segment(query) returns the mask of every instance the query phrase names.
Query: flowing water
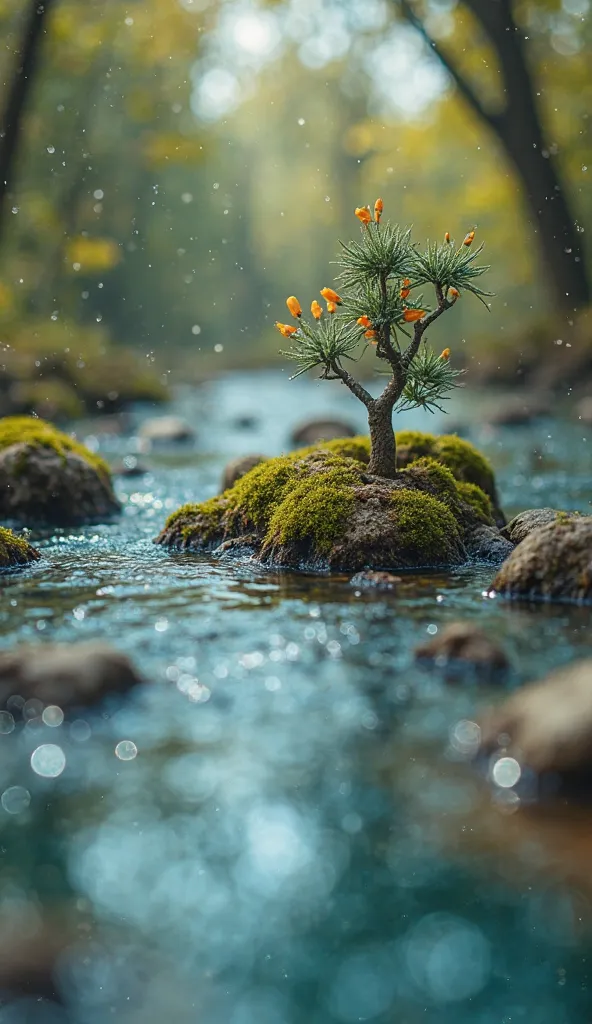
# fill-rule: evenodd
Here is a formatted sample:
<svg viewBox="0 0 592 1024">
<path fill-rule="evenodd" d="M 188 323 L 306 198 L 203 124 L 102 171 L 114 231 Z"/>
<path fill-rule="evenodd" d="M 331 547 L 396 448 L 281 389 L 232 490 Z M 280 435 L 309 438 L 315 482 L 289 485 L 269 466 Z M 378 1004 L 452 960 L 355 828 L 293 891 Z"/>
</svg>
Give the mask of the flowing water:
<svg viewBox="0 0 592 1024">
<path fill-rule="evenodd" d="M 28 967 L 53 965 L 62 1006 L 40 1003 L 32 993 L 0 1008 L 0 1024 L 101 1024 L 111 1020 L 128 1024 L 348 1024 L 359 1021 L 395 1024 L 584 1024 L 592 1018 L 589 967 L 592 950 L 592 881 L 587 812 L 518 807 L 518 798 L 492 785 L 463 760 L 462 725 L 499 694 L 477 678 L 456 686 L 414 663 L 413 648 L 458 617 L 478 623 L 503 643 L 513 663 L 507 689 L 592 652 L 589 607 L 512 604 L 486 595 L 493 569 L 482 564 L 450 573 L 408 574 L 395 593 L 359 592 L 345 576 L 317 576 L 264 569 L 243 561 L 170 553 L 151 543 L 168 513 L 182 502 L 215 494 L 226 459 L 251 450 L 274 454 L 286 447 L 291 427 L 311 413 L 336 414 L 363 425 L 363 410 L 337 387 L 267 375 L 227 377 L 181 395 L 174 409 L 197 426 L 197 443 L 147 455 L 148 474 L 118 481 L 124 510 L 118 522 L 37 537 L 44 559 L 27 570 L 2 577 L 1 643 L 106 640 L 131 656 L 147 684 L 80 717 L 0 725 L 0 963 L 12 953 Z M 557 416 L 527 427 L 491 429 L 479 424 L 483 402 L 455 406 L 450 422 L 473 417 L 469 436 L 492 458 L 506 512 L 546 505 L 590 511 L 590 445 L 584 427 Z M 95 423 L 80 432 L 114 462 L 141 447 L 133 428 L 126 437 L 99 434 Z M 401 426 L 448 430 L 446 422 L 413 414 Z M 248 429 L 236 420 L 245 414 L 256 418 Z"/>
</svg>

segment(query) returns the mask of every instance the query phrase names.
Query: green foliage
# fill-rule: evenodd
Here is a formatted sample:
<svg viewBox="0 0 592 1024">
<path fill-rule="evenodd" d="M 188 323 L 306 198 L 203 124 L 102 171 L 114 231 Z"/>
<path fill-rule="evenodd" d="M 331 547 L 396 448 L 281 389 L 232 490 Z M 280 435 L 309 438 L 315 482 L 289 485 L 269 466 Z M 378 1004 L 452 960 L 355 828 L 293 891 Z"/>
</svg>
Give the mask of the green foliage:
<svg viewBox="0 0 592 1024">
<path fill-rule="evenodd" d="M 437 409 L 444 412 L 439 402 L 450 399 L 446 393 L 462 386 L 457 380 L 465 371 L 453 368 L 448 358 L 443 358 L 422 344 L 416 357 L 409 365 L 406 383 L 401 395 L 401 399 L 398 407 L 400 411 L 421 407 L 432 413 Z"/>
<path fill-rule="evenodd" d="M 410 276 L 414 266 L 414 250 L 412 246 L 410 229 L 403 230 L 396 225 L 371 223 L 362 232 L 362 242 L 352 241 L 346 243 L 340 242 L 342 250 L 340 256 L 335 262 L 342 269 L 338 279 L 346 289 L 358 289 L 362 283 L 379 283 L 382 277 L 389 279 L 395 278 L 402 279 Z"/>
<path fill-rule="evenodd" d="M 424 565 L 441 564 L 447 561 L 454 562 L 461 540 L 459 528 L 452 512 L 444 502 L 427 493 L 413 490 L 402 489 L 394 491 L 391 497 L 392 511 L 391 515 L 396 524 L 400 547 L 424 560 Z"/>
<path fill-rule="evenodd" d="M 36 418 L 24 417 L 7 417 L 0 420 L 0 450 L 16 444 L 23 444 L 32 449 L 43 447 L 50 448 L 65 458 L 66 454 L 70 452 L 74 453 L 82 458 L 97 471 L 105 480 L 110 480 L 110 471 L 106 462 L 99 456 L 66 434 L 58 430 L 51 424 Z"/>
<path fill-rule="evenodd" d="M 484 291 L 473 283 L 475 279 L 480 277 L 488 271 L 491 267 L 475 265 L 475 261 L 484 248 L 482 244 L 475 250 L 462 243 L 459 248 L 455 248 L 453 241 L 449 242 L 428 244 L 424 252 L 414 252 L 413 278 L 416 284 L 431 283 L 446 290 L 453 287 L 459 290 L 465 289 L 473 293 L 483 301 L 482 296 L 492 296 L 491 292 Z"/>
<path fill-rule="evenodd" d="M 301 320 L 296 343 L 281 354 L 298 363 L 298 371 L 289 379 L 294 379 L 304 373 L 321 365 L 329 370 L 344 358 L 351 358 L 353 352 L 359 347 L 360 337 L 359 330 L 343 324 L 333 316 L 316 323 L 314 327 Z"/>
<path fill-rule="evenodd" d="M 0 568 L 6 568 L 17 565 L 25 564 L 31 561 L 36 560 L 39 556 L 38 552 L 24 539 L 16 536 L 12 531 L 0 526 Z"/>
<path fill-rule="evenodd" d="M 304 541 L 319 556 L 327 554 L 343 527 L 355 504 L 354 486 L 360 483 L 359 473 L 346 460 L 336 460 L 337 464 L 325 471 L 310 474 L 287 494 L 270 519 L 265 545 L 271 547 L 292 541 Z"/>
</svg>

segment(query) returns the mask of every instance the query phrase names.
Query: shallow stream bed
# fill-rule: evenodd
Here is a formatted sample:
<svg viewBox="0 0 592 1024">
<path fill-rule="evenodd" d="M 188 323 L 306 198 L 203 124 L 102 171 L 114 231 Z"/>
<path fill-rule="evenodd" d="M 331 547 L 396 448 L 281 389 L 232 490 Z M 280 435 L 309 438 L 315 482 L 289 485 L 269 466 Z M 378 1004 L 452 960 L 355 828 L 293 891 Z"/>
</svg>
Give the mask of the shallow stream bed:
<svg viewBox="0 0 592 1024">
<path fill-rule="evenodd" d="M 146 678 L 146 685 L 77 719 L 50 726 L 37 719 L 0 734 L 0 962 L 7 959 L 17 921 L 25 964 L 54 964 L 64 1007 L 41 1005 L 32 995 L 0 1009 L 0 1023 L 243 1024 L 515 1024 L 584 1024 L 592 1018 L 592 811 L 525 808 L 464 763 L 455 742 L 459 724 L 499 694 L 477 679 L 455 686 L 414 663 L 413 648 L 458 617 L 478 623 L 503 643 L 514 667 L 507 689 L 592 652 L 589 607 L 515 604 L 486 595 L 494 570 L 482 564 L 450 573 L 407 575 L 395 593 L 359 592 L 345 576 L 315 576 L 262 569 L 248 562 L 168 553 L 151 543 L 168 513 L 184 502 L 215 494 L 225 461 L 244 452 L 277 453 L 287 446 L 290 428 L 311 413 L 336 414 L 365 426 L 349 396 L 336 388 L 270 375 L 226 377 L 180 396 L 175 411 L 189 419 L 198 432 L 196 443 L 141 455 L 150 472 L 117 482 L 124 512 L 116 523 L 34 537 L 45 557 L 32 568 L 2 577 L 1 644 L 102 639 L 128 653 Z M 453 408 L 449 423 L 469 419 L 477 425 L 465 434 L 492 459 L 506 513 L 548 505 L 590 512 L 592 432 L 567 419 L 550 417 L 530 426 L 492 429 L 479 424 L 483 406 L 476 398 Z M 114 463 L 138 449 L 139 411 L 127 436 L 109 436 L 88 425 L 80 431 Z M 30 755 L 45 743 L 59 748 L 58 761 L 33 768 Z M 441 431 L 449 424 L 417 415 L 401 416 L 401 425 Z M 249 430 L 237 422 L 242 415 L 256 418 Z"/>
</svg>

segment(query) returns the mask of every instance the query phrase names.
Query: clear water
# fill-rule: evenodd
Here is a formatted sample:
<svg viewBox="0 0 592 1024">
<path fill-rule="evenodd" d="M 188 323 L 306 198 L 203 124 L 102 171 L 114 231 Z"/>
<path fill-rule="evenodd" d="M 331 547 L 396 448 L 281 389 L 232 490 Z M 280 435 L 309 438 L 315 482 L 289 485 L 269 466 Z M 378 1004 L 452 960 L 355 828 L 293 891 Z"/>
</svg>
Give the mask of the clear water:
<svg viewBox="0 0 592 1024">
<path fill-rule="evenodd" d="M 592 948 L 592 882 L 587 817 L 577 810 L 515 808 L 454 753 L 450 740 L 458 723 L 498 696 L 477 679 L 457 687 L 413 663 L 413 648 L 454 618 L 471 619 L 499 638 L 513 661 L 509 688 L 592 651 L 589 608 L 514 604 L 484 596 L 493 570 L 480 565 L 447 574 L 408 575 L 395 594 L 359 593 L 344 576 L 320 576 L 265 570 L 249 563 L 169 553 L 151 544 L 167 513 L 182 502 L 215 494 L 224 462 L 238 452 L 280 452 L 293 425 L 312 413 L 335 413 L 364 426 L 357 407 L 341 390 L 271 375 L 229 377 L 180 396 L 177 408 L 199 430 L 196 444 L 146 456 L 151 473 L 118 482 L 124 511 L 118 522 L 37 538 L 44 556 L 40 564 L 2 578 L 1 642 L 103 639 L 127 652 L 147 678 L 146 686 L 56 727 L 37 720 L 0 736 L 0 900 L 0 966 L 16 931 L 28 935 L 54 966 L 63 1009 L 20 997 L 0 1010 L 0 1023 L 153 1024 L 348 1024 L 359 1021 L 441 1024 L 582 1024 L 590 1018 L 589 965 Z M 552 417 L 531 427 L 466 432 L 493 458 L 506 511 L 548 505 L 590 510 L 590 441 L 579 424 Z M 46 743 L 60 747 L 66 766 L 57 778 L 42 777 L 31 768 L 31 754 Z M 139 448 L 133 429 L 130 437 L 90 436 L 112 461 Z M 481 416 L 487 396 L 454 407 L 448 423 Z M 446 430 L 446 423 L 414 414 L 400 425 Z M 251 431 L 234 425 L 242 413 L 258 418 Z"/>
</svg>

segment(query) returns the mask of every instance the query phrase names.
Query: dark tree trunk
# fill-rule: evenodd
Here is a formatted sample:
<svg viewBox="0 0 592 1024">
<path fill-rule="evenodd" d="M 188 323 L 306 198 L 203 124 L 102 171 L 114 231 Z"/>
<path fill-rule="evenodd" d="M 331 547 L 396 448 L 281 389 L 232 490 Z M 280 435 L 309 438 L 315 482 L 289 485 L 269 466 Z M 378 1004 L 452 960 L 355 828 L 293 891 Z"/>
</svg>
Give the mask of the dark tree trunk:
<svg viewBox="0 0 592 1024">
<path fill-rule="evenodd" d="M 492 116 L 492 124 L 519 174 L 535 225 L 542 262 L 557 303 L 563 308 L 569 309 L 589 303 L 591 295 L 584 257 L 574 217 L 563 188 L 559 173 L 545 140 L 523 43 L 523 34 L 514 22 L 510 0 L 465 0 L 482 25 L 497 53 L 502 71 L 506 101 L 503 111 Z"/>
<path fill-rule="evenodd" d="M 451 57 L 431 38 L 425 25 L 416 12 L 412 0 L 398 0 L 403 14 L 423 36 L 452 76 L 460 93 L 472 109 L 492 129 L 515 168 L 521 181 L 537 237 L 541 263 L 546 275 L 548 287 L 558 307 L 565 311 L 573 311 L 575 307 L 587 305 L 591 299 L 591 288 L 579 235 L 557 166 L 546 142 L 525 51 L 522 32 L 514 21 L 511 0 L 463 0 L 479 22 L 496 52 L 500 67 L 505 102 L 501 112 L 491 111 L 486 107 Z"/>
<path fill-rule="evenodd" d="M 54 0 L 30 0 L 21 46 L 9 91 L 0 132 L 0 240 L 5 227 L 8 199 L 12 185 L 25 108 L 38 65 L 44 28 L 49 10 Z"/>
<path fill-rule="evenodd" d="M 368 417 L 371 447 L 371 455 L 369 465 L 369 472 L 374 475 L 391 479 L 396 476 L 396 444 L 392 421 L 393 403 L 376 399 L 368 408 Z"/>
</svg>

